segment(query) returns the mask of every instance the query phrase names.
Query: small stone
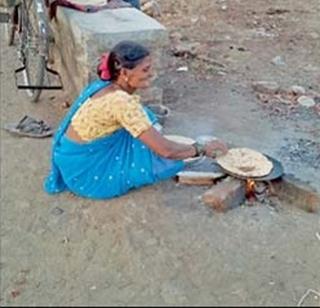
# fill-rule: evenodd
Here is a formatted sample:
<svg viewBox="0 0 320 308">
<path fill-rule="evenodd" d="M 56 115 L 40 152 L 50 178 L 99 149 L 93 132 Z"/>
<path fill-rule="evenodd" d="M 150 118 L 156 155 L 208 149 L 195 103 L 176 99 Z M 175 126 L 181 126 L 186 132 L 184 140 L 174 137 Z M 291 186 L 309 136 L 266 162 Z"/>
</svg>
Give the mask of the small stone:
<svg viewBox="0 0 320 308">
<path fill-rule="evenodd" d="M 245 52 L 247 50 L 243 47 L 238 47 L 238 51 Z"/>
<path fill-rule="evenodd" d="M 227 73 L 223 71 L 219 71 L 218 70 L 217 75 L 223 76 L 227 75 Z"/>
<path fill-rule="evenodd" d="M 188 71 L 188 67 L 187 66 L 183 66 L 183 67 L 176 68 L 178 69 L 175 71 L 180 72 L 187 72 Z"/>
<path fill-rule="evenodd" d="M 315 103 L 314 99 L 311 98 L 307 96 L 302 96 L 300 97 L 299 97 L 297 101 L 298 101 L 299 104 L 305 107 L 309 108 L 315 106 L 316 103 Z"/>
<path fill-rule="evenodd" d="M 141 5 L 141 10 L 146 14 L 152 17 L 160 17 L 161 15 L 161 9 L 158 2 L 154 0 L 151 0 L 145 3 L 146 4 Z"/>
<path fill-rule="evenodd" d="M 286 64 L 282 56 L 276 56 L 276 57 L 272 59 L 271 63 L 277 66 L 282 66 L 286 65 Z"/>
<path fill-rule="evenodd" d="M 315 102 L 319 104 L 320 102 L 320 94 L 316 95 L 314 98 Z"/>
<path fill-rule="evenodd" d="M 14 298 L 18 297 L 21 293 L 21 291 L 17 289 L 16 289 L 12 291 L 11 292 L 11 296 Z"/>
<path fill-rule="evenodd" d="M 257 81 L 252 84 L 253 89 L 258 92 L 265 93 L 273 94 L 279 91 L 280 87 L 278 84 L 278 83 L 270 81 Z"/>
<path fill-rule="evenodd" d="M 268 103 L 270 99 L 268 95 L 262 93 L 258 93 L 257 96 L 257 97 L 260 101 L 264 103 Z"/>
<path fill-rule="evenodd" d="M 306 93 L 306 91 L 304 87 L 296 85 L 293 85 L 290 89 L 291 92 L 297 95 L 302 95 Z"/>
<path fill-rule="evenodd" d="M 289 13 L 290 11 L 286 9 L 279 9 L 269 8 L 266 13 L 267 15 L 271 15 L 282 14 Z"/>
<path fill-rule="evenodd" d="M 192 17 L 191 20 L 192 23 L 197 23 L 199 19 L 199 17 Z"/>
<path fill-rule="evenodd" d="M 66 236 L 64 236 L 62 240 L 62 243 L 66 244 L 70 242 L 69 238 Z"/>
<path fill-rule="evenodd" d="M 179 42 L 179 43 L 172 47 L 173 56 L 174 55 L 177 57 L 192 58 L 196 56 L 199 52 L 201 45 L 200 43 L 194 42 L 196 43 Z"/>
<path fill-rule="evenodd" d="M 58 207 L 56 207 L 51 210 L 51 214 L 58 216 L 59 215 L 63 214 L 64 210 Z"/>
<path fill-rule="evenodd" d="M 63 101 L 62 107 L 67 109 L 67 107 L 68 109 L 71 105 L 69 101 L 65 101 L 64 103 Z"/>
</svg>

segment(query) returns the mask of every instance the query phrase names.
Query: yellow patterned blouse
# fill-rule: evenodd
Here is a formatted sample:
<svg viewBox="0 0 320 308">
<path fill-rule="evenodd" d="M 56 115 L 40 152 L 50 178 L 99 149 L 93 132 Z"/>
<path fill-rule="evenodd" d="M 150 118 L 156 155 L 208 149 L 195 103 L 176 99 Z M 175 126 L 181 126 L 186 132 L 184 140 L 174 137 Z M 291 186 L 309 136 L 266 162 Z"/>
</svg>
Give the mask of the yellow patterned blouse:
<svg viewBox="0 0 320 308">
<path fill-rule="evenodd" d="M 110 134 L 119 129 L 124 128 L 131 133 L 133 137 L 137 137 L 142 133 L 151 127 L 151 123 L 140 102 L 140 97 L 137 95 L 130 95 L 122 90 L 118 90 L 100 97 L 88 99 L 79 109 L 73 117 L 71 123 L 72 127 L 83 140 L 88 141 Z"/>
</svg>

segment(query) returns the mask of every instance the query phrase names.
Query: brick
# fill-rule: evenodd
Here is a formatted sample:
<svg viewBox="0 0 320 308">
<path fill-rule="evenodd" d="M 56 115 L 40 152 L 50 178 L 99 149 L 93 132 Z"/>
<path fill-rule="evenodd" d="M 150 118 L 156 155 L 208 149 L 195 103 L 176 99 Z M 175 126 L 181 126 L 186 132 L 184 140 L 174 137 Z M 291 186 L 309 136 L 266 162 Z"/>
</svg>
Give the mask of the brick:
<svg viewBox="0 0 320 308">
<path fill-rule="evenodd" d="M 202 197 L 202 201 L 214 209 L 220 212 L 225 212 L 236 207 L 241 205 L 245 200 L 246 190 L 246 186 L 245 181 L 234 179 L 227 178 L 229 179 L 217 185 L 212 187 L 210 190 L 206 191 Z"/>
</svg>

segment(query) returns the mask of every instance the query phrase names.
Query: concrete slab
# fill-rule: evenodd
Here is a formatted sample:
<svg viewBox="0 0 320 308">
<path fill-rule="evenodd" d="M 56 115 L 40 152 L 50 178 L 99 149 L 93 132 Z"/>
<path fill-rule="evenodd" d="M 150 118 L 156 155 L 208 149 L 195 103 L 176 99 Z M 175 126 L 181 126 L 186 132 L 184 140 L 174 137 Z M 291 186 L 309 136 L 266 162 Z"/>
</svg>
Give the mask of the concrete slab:
<svg viewBox="0 0 320 308">
<path fill-rule="evenodd" d="M 70 9 L 59 7 L 57 14 L 57 20 L 53 22 L 54 33 L 56 42 L 56 49 L 58 52 L 60 70 L 63 72 L 63 80 L 68 83 L 67 87 L 72 87 L 76 92 L 80 91 L 87 82 L 95 77 L 99 57 L 102 53 L 110 50 L 114 45 L 123 40 L 131 40 L 142 43 L 150 48 L 154 52 L 155 65 L 157 68 L 161 54 L 162 47 L 166 45 L 168 41 L 168 35 L 165 27 L 155 20 L 136 9 L 132 8 L 125 8 L 104 10 L 94 13 L 84 13 Z"/>
</svg>

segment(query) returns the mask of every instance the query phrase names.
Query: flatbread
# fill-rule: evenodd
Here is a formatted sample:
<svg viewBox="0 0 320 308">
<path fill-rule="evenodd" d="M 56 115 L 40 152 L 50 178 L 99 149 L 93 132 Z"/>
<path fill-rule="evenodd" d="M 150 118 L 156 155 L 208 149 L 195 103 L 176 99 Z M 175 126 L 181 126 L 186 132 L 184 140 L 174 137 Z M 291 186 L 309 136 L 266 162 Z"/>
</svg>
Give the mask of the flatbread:
<svg viewBox="0 0 320 308">
<path fill-rule="evenodd" d="M 230 172 L 240 176 L 251 177 L 260 177 L 268 175 L 271 171 L 273 167 L 272 162 L 265 156 L 261 153 L 251 149 L 247 148 L 234 148 L 229 150 L 227 154 L 218 158 L 217 157 L 217 162 L 221 167 Z"/>
</svg>

